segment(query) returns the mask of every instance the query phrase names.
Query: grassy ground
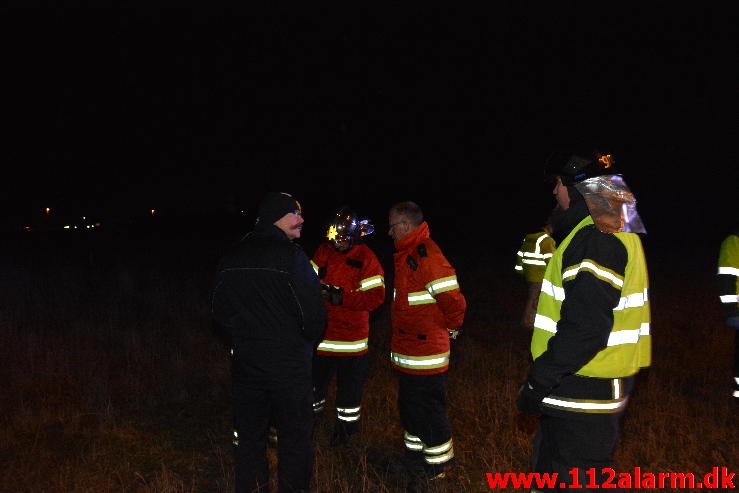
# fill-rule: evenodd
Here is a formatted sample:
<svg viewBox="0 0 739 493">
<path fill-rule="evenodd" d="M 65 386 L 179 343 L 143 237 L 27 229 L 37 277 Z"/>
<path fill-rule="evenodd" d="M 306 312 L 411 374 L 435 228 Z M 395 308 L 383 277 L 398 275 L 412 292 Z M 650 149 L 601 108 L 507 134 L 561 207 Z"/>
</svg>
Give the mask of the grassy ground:
<svg viewBox="0 0 739 493">
<path fill-rule="evenodd" d="M 223 244 L 146 238 L 93 238 L 71 241 L 39 237 L 5 240 L 1 262 L 0 371 L 0 492 L 122 492 L 151 493 L 232 491 L 229 365 L 227 350 L 213 332 L 208 303 L 214 266 Z M 616 458 L 619 471 L 688 472 L 702 474 L 717 465 L 739 470 L 739 439 L 737 411 L 729 397 L 733 334 L 722 325 L 714 283 L 714 252 L 709 251 L 650 258 L 654 345 L 654 366 L 641 374 L 625 420 L 625 428 Z M 449 414 L 453 428 L 457 464 L 447 478 L 432 487 L 433 491 L 466 492 L 488 491 L 485 472 L 528 471 L 531 424 L 516 415 L 514 401 L 516 390 L 526 373 L 528 337 L 517 325 L 526 289 L 515 275 L 511 252 L 459 249 L 449 252 L 470 305 L 463 334 L 454 346 L 449 377 Z M 363 432 L 346 447 L 337 450 L 328 445 L 332 413 L 317 426 L 313 491 L 321 493 L 403 491 L 403 483 L 376 466 L 379 458 L 399 455 L 403 449 L 397 413 L 395 378 L 389 366 L 389 323 L 386 305 L 373 314 L 372 361 L 363 404 Z"/>
</svg>

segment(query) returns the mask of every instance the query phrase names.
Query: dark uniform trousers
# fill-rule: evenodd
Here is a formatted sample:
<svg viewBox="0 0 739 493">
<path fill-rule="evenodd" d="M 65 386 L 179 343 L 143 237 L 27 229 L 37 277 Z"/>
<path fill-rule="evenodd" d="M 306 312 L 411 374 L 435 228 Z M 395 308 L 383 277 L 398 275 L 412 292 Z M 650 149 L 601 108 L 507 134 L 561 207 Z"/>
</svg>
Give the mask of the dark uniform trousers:
<svg viewBox="0 0 739 493">
<path fill-rule="evenodd" d="M 282 386 L 266 388 L 258 385 L 241 383 L 236 375 L 233 382 L 234 425 L 237 436 L 235 443 L 235 477 L 237 493 L 268 492 L 269 468 L 266 453 L 268 427 L 271 423 L 278 432 L 278 480 L 280 493 L 308 491 L 312 471 L 314 447 L 312 440 L 313 419 L 312 404 L 312 384 L 310 376 L 291 380 Z"/>
<path fill-rule="evenodd" d="M 357 408 L 361 406 L 363 388 L 367 375 L 369 363 L 369 353 L 357 356 L 332 357 L 315 355 L 313 362 L 314 403 L 318 403 L 326 399 L 329 385 L 334 375 L 336 375 L 336 389 L 335 408 Z M 353 434 L 359 431 L 359 421 L 350 421 L 339 420 L 337 414 L 337 431 Z"/>
<path fill-rule="evenodd" d="M 587 413 L 556 411 L 542 415 L 538 432 L 533 441 L 534 471 L 541 473 L 557 473 L 557 486 L 564 483 L 564 488 L 538 488 L 537 491 L 572 492 L 571 484 L 579 484 L 581 489 L 606 488 L 610 491 L 619 492 L 628 490 L 616 488 L 619 472 L 614 469 L 613 456 L 621 431 L 622 420 L 626 409 L 616 413 Z M 630 394 L 634 386 L 634 377 L 622 379 L 626 396 Z M 607 472 L 612 468 L 614 475 Z M 573 473 L 572 468 L 578 469 Z M 608 479 L 608 484 L 603 486 Z"/>
<path fill-rule="evenodd" d="M 424 445 L 428 447 L 438 446 L 445 443 L 451 439 L 451 430 L 446 408 L 447 372 L 428 375 L 417 375 L 398 372 L 399 380 L 398 404 L 401 422 L 407 432 L 421 439 Z"/>
</svg>

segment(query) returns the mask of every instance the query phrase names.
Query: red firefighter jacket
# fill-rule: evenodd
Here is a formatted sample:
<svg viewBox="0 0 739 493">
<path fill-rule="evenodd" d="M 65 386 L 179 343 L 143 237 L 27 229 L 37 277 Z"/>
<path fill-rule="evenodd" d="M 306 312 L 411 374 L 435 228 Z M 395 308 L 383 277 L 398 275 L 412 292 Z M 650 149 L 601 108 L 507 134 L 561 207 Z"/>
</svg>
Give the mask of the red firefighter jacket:
<svg viewBox="0 0 739 493">
<path fill-rule="evenodd" d="M 433 374 L 448 371 L 450 349 L 449 330 L 458 329 L 462 325 L 466 309 L 466 300 L 460 289 L 455 270 L 437 245 L 431 238 L 428 224 L 424 221 L 414 230 L 395 244 L 393 300 L 391 308 L 392 325 L 391 354 L 392 363 L 397 371 L 414 374 Z"/>
<path fill-rule="evenodd" d="M 337 251 L 329 242 L 319 244 L 311 262 L 322 283 L 342 288 L 342 305 L 333 305 L 325 301 L 328 316 L 326 329 L 323 339 L 317 347 L 317 354 L 321 356 L 357 356 L 368 352 L 369 314 L 383 303 L 385 296 L 384 271 L 377 257 L 366 244 L 356 244 L 346 252 Z"/>
</svg>

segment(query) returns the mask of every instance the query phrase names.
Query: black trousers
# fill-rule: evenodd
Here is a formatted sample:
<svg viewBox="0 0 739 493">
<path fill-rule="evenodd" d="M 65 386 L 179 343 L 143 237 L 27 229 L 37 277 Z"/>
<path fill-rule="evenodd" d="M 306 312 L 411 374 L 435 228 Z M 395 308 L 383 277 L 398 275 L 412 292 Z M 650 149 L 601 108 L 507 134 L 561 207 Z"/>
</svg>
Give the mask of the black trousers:
<svg viewBox="0 0 739 493">
<path fill-rule="evenodd" d="M 276 429 L 279 437 L 277 446 L 278 460 L 278 480 L 280 493 L 308 491 L 313 467 L 314 447 L 312 440 L 313 417 L 312 406 L 312 379 L 308 376 L 294 379 L 278 388 L 265 388 L 251 384 L 240 383 L 239 378 L 235 377 L 233 383 L 234 423 L 235 433 L 234 448 L 236 493 L 268 492 L 269 468 L 266 452 L 268 427 L 272 424 Z"/>
<path fill-rule="evenodd" d="M 567 486 L 574 483 L 579 483 L 582 490 L 593 488 L 594 483 L 602 485 L 604 480 L 603 469 L 608 468 L 614 469 L 613 456 L 620 434 L 623 412 L 615 414 L 595 414 L 567 413 L 572 415 L 566 417 L 543 415 L 540 422 L 540 427 L 534 441 L 535 471 L 541 473 L 557 473 L 558 477 L 554 488 L 536 488 L 541 491 L 568 492 L 574 491 Z M 570 470 L 577 468 L 575 479 Z M 609 489 L 608 491 L 620 492 L 624 489 Z M 562 482 L 566 486 L 562 488 L 558 487 Z"/>
<path fill-rule="evenodd" d="M 357 356 L 348 356 L 336 357 L 315 355 L 313 361 L 313 375 L 314 405 L 325 400 L 329 386 L 334 376 L 336 376 L 336 391 L 335 408 L 340 409 L 356 409 L 361 408 L 363 389 L 367 375 L 369 363 L 369 353 Z M 337 424 L 350 434 L 358 431 L 360 412 L 348 413 L 341 419 L 337 410 Z"/>
<path fill-rule="evenodd" d="M 447 372 L 429 375 L 417 375 L 398 372 L 399 378 L 399 386 L 398 401 L 401 423 L 407 432 L 420 439 L 426 447 L 434 447 L 445 443 L 451 439 L 451 429 L 446 410 Z"/>
</svg>

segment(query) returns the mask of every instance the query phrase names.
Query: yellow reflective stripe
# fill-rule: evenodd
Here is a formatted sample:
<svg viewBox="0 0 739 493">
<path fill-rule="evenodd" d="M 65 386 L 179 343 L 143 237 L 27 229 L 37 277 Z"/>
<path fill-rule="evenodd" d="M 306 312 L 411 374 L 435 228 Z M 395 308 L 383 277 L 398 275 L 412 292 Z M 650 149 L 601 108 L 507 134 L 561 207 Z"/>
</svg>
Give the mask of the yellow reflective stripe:
<svg viewBox="0 0 739 493">
<path fill-rule="evenodd" d="M 440 445 L 432 447 L 424 447 L 423 452 L 426 463 L 431 464 L 439 464 L 447 462 L 454 457 L 454 453 L 452 439 L 449 439 L 448 441 Z"/>
<path fill-rule="evenodd" d="M 442 455 L 436 456 L 431 457 L 427 456 L 424 457 L 425 461 L 430 464 L 438 464 L 447 462 L 454 457 L 454 453 L 453 449 L 447 453 Z"/>
<path fill-rule="evenodd" d="M 420 451 L 423 449 L 424 445 L 420 438 L 410 434 L 406 430 L 404 433 L 404 443 L 406 448 L 412 451 Z"/>
<path fill-rule="evenodd" d="M 384 286 L 384 280 L 382 276 L 378 275 L 361 280 L 359 291 L 365 291 L 377 287 Z"/>
<path fill-rule="evenodd" d="M 545 397 L 542 402 L 546 406 L 564 410 L 587 413 L 614 413 L 619 411 L 625 407 L 628 401 L 628 397 L 622 397 L 617 399 L 607 400 L 570 399 L 558 397 Z"/>
<path fill-rule="evenodd" d="M 319 401 L 313 403 L 313 412 L 316 413 L 322 412 L 325 406 L 326 400 L 325 398 L 324 398 Z"/>
<path fill-rule="evenodd" d="M 361 408 L 361 406 L 356 406 L 358 407 L 350 408 L 341 408 L 337 407 L 337 412 L 344 414 L 355 414 L 359 412 Z"/>
<path fill-rule="evenodd" d="M 452 438 L 443 444 L 437 446 L 431 447 L 424 447 L 424 453 L 431 454 L 440 454 L 449 451 L 452 447 Z"/>
<path fill-rule="evenodd" d="M 360 420 L 360 411 L 361 407 L 349 408 L 342 408 L 336 407 L 337 415 L 337 419 L 346 422 L 354 422 Z"/>
<path fill-rule="evenodd" d="M 368 338 L 356 341 L 340 341 L 324 340 L 318 345 L 317 349 L 329 352 L 356 352 L 368 348 Z"/>
<path fill-rule="evenodd" d="M 420 292 L 408 293 L 408 304 L 412 306 L 413 305 L 436 303 L 436 300 L 432 297 L 430 293 L 426 291 L 422 291 Z"/>
<path fill-rule="evenodd" d="M 312 260 L 310 260 L 310 263 L 312 267 L 316 274 L 317 275 L 318 275 L 319 269 L 318 265 Z"/>
<path fill-rule="evenodd" d="M 403 355 L 396 353 L 391 353 L 391 359 L 397 366 L 410 369 L 430 369 L 439 368 L 448 365 L 449 361 L 449 350 L 447 352 L 435 355 L 421 356 L 413 356 Z"/>
<path fill-rule="evenodd" d="M 600 279 L 614 286 L 615 288 L 620 289 L 623 287 L 623 277 L 617 274 L 610 269 L 605 268 L 590 260 L 584 260 L 579 264 L 571 267 L 565 270 L 562 275 L 562 279 L 563 283 L 570 279 L 575 277 L 581 271 L 585 271 L 590 272 Z"/>
<path fill-rule="evenodd" d="M 449 276 L 432 281 L 426 285 L 427 290 L 433 295 L 459 288 L 457 278 L 456 276 Z"/>
</svg>

